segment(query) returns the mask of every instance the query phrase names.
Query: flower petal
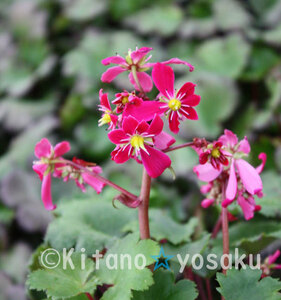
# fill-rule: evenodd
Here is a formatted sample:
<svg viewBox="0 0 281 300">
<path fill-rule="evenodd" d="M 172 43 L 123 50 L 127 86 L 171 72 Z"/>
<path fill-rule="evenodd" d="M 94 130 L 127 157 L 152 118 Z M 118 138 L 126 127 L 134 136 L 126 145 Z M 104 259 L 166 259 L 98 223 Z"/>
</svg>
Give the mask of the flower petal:
<svg viewBox="0 0 281 300">
<path fill-rule="evenodd" d="M 224 131 L 224 135 L 222 135 L 219 139 L 219 141 L 223 143 L 226 146 L 234 147 L 238 142 L 238 138 L 237 137 L 234 133 L 229 130 L 225 129 Z"/>
<path fill-rule="evenodd" d="M 104 59 L 101 61 L 103 65 L 116 64 L 126 64 L 126 60 L 122 57 L 118 55 L 119 56 L 114 56 L 108 57 Z"/>
<path fill-rule="evenodd" d="M 252 219 L 254 216 L 255 206 L 256 205 L 247 199 L 245 199 L 242 194 L 239 194 L 237 200 L 238 205 L 240 206 L 243 212 L 245 219 L 248 220 Z M 254 200 L 252 199 L 250 199 L 250 200 Z"/>
<path fill-rule="evenodd" d="M 201 97 L 198 95 L 193 94 L 195 95 L 190 95 L 185 97 L 181 100 L 182 104 L 185 104 L 191 106 L 197 106 L 200 102 L 201 101 Z"/>
<path fill-rule="evenodd" d="M 278 250 L 280 249 L 276 250 L 274 254 L 269 256 L 268 259 L 268 264 L 270 265 L 274 263 L 275 263 L 275 262 L 278 258 L 280 255 L 280 250 Z"/>
<path fill-rule="evenodd" d="M 190 82 L 186 82 L 179 90 L 177 93 L 177 98 L 186 97 L 194 94 L 195 90 L 195 86 L 196 86 L 194 83 Z"/>
<path fill-rule="evenodd" d="M 84 172 L 83 174 L 82 172 L 82 177 L 85 183 L 89 185 L 99 194 L 102 190 L 105 185 L 103 182 L 102 182 L 97 178 L 93 176 L 86 172 Z M 101 173 L 101 168 L 99 167 L 93 167 L 92 170 L 93 172 L 98 174 Z"/>
<path fill-rule="evenodd" d="M 151 76 L 144 72 L 137 72 L 137 76 L 140 84 L 144 92 L 149 92 L 152 90 L 153 84 L 151 77 Z M 136 83 L 134 78 L 132 72 L 130 72 L 129 77 L 130 82 L 134 85 L 135 89 L 139 91 L 140 90 L 137 84 Z"/>
<path fill-rule="evenodd" d="M 34 164 L 32 168 L 33 168 L 33 169 L 38 175 L 41 181 L 43 180 L 43 178 L 44 174 L 48 167 L 48 165 L 47 164 L 43 164 L 39 163 L 41 164 Z"/>
<path fill-rule="evenodd" d="M 70 151 L 71 147 L 69 142 L 65 141 L 62 142 L 57 144 L 54 149 L 55 158 L 59 157 Z"/>
<path fill-rule="evenodd" d="M 183 107 L 180 109 L 180 113 L 185 117 L 188 119 L 193 120 L 198 120 L 198 115 L 196 111 L 196 110 L 191 107 Z"/>
<path fill-rule="evenodd" d="M 129 160 L 131 156 L 130 155 L 130 146 L 126 146 L 128 147 L 124 147 L 117 149 L 116 149 L 111 153 L 112 157 L 112 161 L 113 160 L 118 164 L 124 163 L 125 162 Z"/>
<path fill-rule="evenodd" d="M 193 170 L 197 175 L 199 179 L 206 182 L 210 182 L 217 178 L 221 173 L 222 172 L 222 168 L 220 168 L 220 170 L 215 169 L 210 163 L 207 163 L 203 165 L 198 165 L 193 168 Z"/>
<path fill-rule="evenodd" d="M 201 205 L 203 208 L 207 208 L 212 205 L 215 201 L 214 199 L 205 199 L 201 202 Z"/>
<path fill-rule="evenodd" d="M 108 133 L 108 137 L 111 142 L 117 145 L 120 144 L 124 144 L 124 140 L 129 140 L 129 136 L 127 135 L 126 134 L 122 129 L 118 129 L 114 130 Z"/>
<path fill-rule="evenodd" d="M 162 120 L 158 114 L 155 114 L 155 115 L 151 123 L 150 124 L 148 131 L 149 134 L 158 135 L 162 132 L 164 124 L 163 120 Z"/>
<path fill-rule="evenodd" d="M 237 191 L 237 180 L 235 171 L 234 160 L 233 160 L 231 165 L 230 168 L 230 172 L 227 186 L 225 195 L 227 200 L 233 200 L 235 198 Z"/>
<path fill-rule="evenodd" d="M 256 168 L 256 171 L 260 174 L 263 170 L 267 159 L 267 155 L 264 153 L 260 153 L 258 157 L 261 161 L 262 159 L 262 163 Z"/>
<path fill-rule="evenodd" d="M 46 138 L 42 138 L 41 141 L 36 144 L 35 149 L 35 156 L 40 159 L 42 157 L 50 157 L 52 151 L 52 147 L 48 139 Z"/>
<path fill-rule="evenodd" d="M 249 193 L 253 195 L 259 193 L 263 188 L 263 186 L 262 181 L 256 169 L 243 159 L 239 159 L 234 162 L 236 166 L 241 179 L 244 186 Z"/>
<path fill-rule="evenodd" d="M 194 70 L 194 66 L 187 62 L 179 59 L 177 58 L 170 58 L 172 59 L 162 62 L 164 64 L 183 64 L 189 67 L 189 71 L 192 72 Z"/>
<path fill-rule="evenodd" d="M 108 97 L 108 93 L 103 93 L 103 89 L 100 89 L 99 92 L 100 105 L 111 111 L 111 108 L 110 103 Z"/>
<path fill-rule="evenodd" d="M 179 126 L 180 124 L 178 115 L 175 111 L 171 111 L 169 115 L 169 127 L 171 131 L 175 134 L 177 134 L 179 131 Z"/>
<path fill-rule="evenodd" d="M 139 123 L 137 119 L 131 116 L 127 116 L 129 117 L 125 117 L 122 124 L 123 131 L 127 134 L 132 135 L 134 134 L 137 127 Z"/>
<path fill-rule="evenodd" d="M 52 203 L 51 186 L 51 173 L 48 173 L 47 175 L 43 177 L 42 185 L 41 190 L 41 197 L 46 210 L 54 210 L 56 207 L 57 206 Z"/>
<path fill-rule="evenodd" d="M 121 67 L 117 66 L 116 67 L 112 67 L 108 69 L 102 74 L 101 81 L 104 82 L 110 83 L 112 80 L 120 74 L 126 71 L 127 70 Z"/>
<path fill-rule="evenodd" d="M 246 154 L 250 153 L 251 149 L 250 145 L 246 136 L 245 136 L 243 140 L 240 141 L 238 149 L 239 152 L 244 152 Z"/>
<path fill-rule="evenodd" d="M 136 50 L 131 53 L 131 55 L 130 55 L 133 61 L 133 62 L 137 64 L 144 56 L 152 50 L 153 50 L 153 48 L 147 47 L 143 47 L 141 48 Z"/>
<path fill-rule="evenodd" d="M 144 120 L 145 121 L 151 121 L 153 118 L 155 114 L 162 114 L 162 110 L 160 107 L 164 104 L 158 101 L 144 101 L 141 103 L 131 104 L 127 104 L 125 108 L 123 113 L 123 117 L 126 117 L 131 116 L 140 121 Z"/>
<path fill-rule="evenodd" d="M 140 151 L 141 158 L 144 166 L 147 172 L 150 177 L 155 178 L 159 176 L 163 173 L 166 168 L 170 167 L 171 163 L 171 161 L 169 157 L 164 153 L 149 146 L 145 146 L 146 149 L 148 153 L 142 149 Z"/>
<path fill-rule="evenodd" d="M 154 137 L 154 146 L 159 149 L 162 150 L 164 150 L 170 147 L 170 146 L 176 142 L 176 139 L 174 137 L 163 131 L 161 133 Z"/>
<path fill-rule="evenodd" d="M 155 85 L 162 95 L 169 99 L 174 97 L 174 73 L 172 68 L 163 64 L 159 63 L 156 63 L 153 68 L 152 73 L 152 77 Z"/>
</svg>

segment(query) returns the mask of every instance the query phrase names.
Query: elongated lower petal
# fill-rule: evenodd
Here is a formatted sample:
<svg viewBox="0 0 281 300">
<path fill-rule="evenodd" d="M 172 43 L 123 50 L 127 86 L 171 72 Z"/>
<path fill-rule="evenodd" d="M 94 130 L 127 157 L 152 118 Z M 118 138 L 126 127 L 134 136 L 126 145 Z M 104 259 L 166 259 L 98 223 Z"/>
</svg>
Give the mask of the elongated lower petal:
<svg viewBox="0 0 281 300">
<path fill-rule="evenodd" d="M 243 159 L 239 159 L 235 161 L 236 166 L 243 184 L 245 188 L 249 193 L 253 195 L 258 193 L 263 190 L 263 186 L 262 181 L 256 169 Z"/>
<path fill-rule="evenodd" d="M 237 199 L 238 204 L 241 208 L 243 212 L 245 219 L 248 220 L 252 219 L 254 217 L 255 205 L 255 204 L 250 201 L 249 200 L 244 198 L 243 195 L 239 195 Z"/>
<path fill-rule="evenodd" d="M 142 150 L 142 148 L 140 152 L 142 161 L 145 168 L 147 172 L 150 177 L 155 178 L 159 176 L 163 173 L 165 169 L 171 166 L 171 161 L 169 157 L 164 153 L 149 146 L 146 146 L 146 151 Z"/>
<path fill-rule="evenodd" d="M 237 180 L 235 170 L 234 161 L 233 161 L 230 167 L 230 172 L 227 186 L 226 191 L 226 199 L 231 200 L 233 200 L 235 198 L 237 191 Z"/>
<path fill-rule="evenodd" d="M 181 64 L 185 65 L 189 67 L 189 71 L 192 72 L 194 70 L 194 66 L 187 62 L 179 59 L 180 58 L 171 58 L 170 60 L 162 62 L 164 64 Z"/>
<path fill-rule="evenodd" d="M 95 177 L 85 172 L 85 173 L 82 174 L 82 177 L 85 183 L 89 185 L 99 194 L 102 190 L 105 185 L 105 184 Z"/>
<path fill-rule="evenodd" d="M 267 155 L 264 153 L 260 153 L 258 157 L 261 161 L 262 159 L 262 163 L 256 168 L 256 171 L 260 174 L 263 170 L 267 159 Z"/>
<path fill-rule="evenodd" d="M 52 203 L 51 186 L 51 173 L 48 173 L 47 175 L 43 177 L 41 191 L 41 197 L 46 210 L 54 210 L 56 207 L 57 206 Z"/>
</svg>

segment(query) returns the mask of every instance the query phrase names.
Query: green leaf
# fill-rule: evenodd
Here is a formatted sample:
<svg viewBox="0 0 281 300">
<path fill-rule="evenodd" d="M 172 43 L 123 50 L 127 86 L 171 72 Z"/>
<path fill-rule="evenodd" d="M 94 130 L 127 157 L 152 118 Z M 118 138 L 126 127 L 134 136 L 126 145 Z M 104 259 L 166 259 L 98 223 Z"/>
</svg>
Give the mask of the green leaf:
<svg viewBox="0 0 281 300">
<path fill-rule="evenodd" d="M 244 29 L 248 27 L 250 23 L 251 20 L 250 16 L 247 12 L 243 7 L 241 2 L 234 0 L 217 0 L 213 2 L 214 10 L 214 16 L 213 16 L 218 27 L 219 28 L 223 30 L 231 30 Z"/>
<path fill-rule="evenodd" d="M 93 293 L 100 281 L 93 275 L 94 269 L 94 264 L 92 259 L 87 258 L 85 261 L 85 269 L 81 263 L 81 254 L 77 253 L 73 253 L 71 257 L 74 266 L 74 270 L 70 266 L 70 264 L 66 264 L 66 267 L 63 266 L 63 260 L 61 257 L 61 262 L 56 268 L 50 269 L 44 268 L 31 273 L 28 277 L 27 284 L 30 288 L 39 291 L 45 291 L 48 297 L 52 297 L 54 299 L 68 299 L 72 297 L 77 296 L 82 293 Z M 54 255 L 49 255 L 48 260 L 50 262 L 56 263 L 58 258 Z"/>
<path fill-rule="evenodd" d="M 107 7 L 107 1 L 103 0 L 80 0 L 79 2 L 73 1 L 71 2 L 61 1 L 64 6 L 64 11 L 66 15 L 66 16 L 75 21 L 86 21 L 90 19 L 91 20 L 97 16 L 98 16 L 105 12 Z"/>
<path fill-rule="evenodd" d="M 217 76 L 213 73 L 204 73 L 198 72 L 181 79 L 175 86 L 180 87 L 185 81 L 191 81 L 197 84 L 195 92 L 201 96 L 201 102 L 196 108 L 199 118 L 197 122 L 187 120 L 181 124 L 181 132 L 185 134 L 189 139 L 195 136 L 215 138 L 223 131 L 221 123 L 229 117 L 237 106 L 238 98 L 238 91 L 234 82 L 230 79 L 223 77 Z"/>
<path fill-rule="evenodd" d="M 260 80 L 273 68 L 280 62 L 280 58 L 278 54 L 272 49 L 268 47 L 263 47 L 260 45 L 253 47 L 251 52 L 250 59 L 248 65 L 246 69 L 241 76 L 243 79 L 250 80 Z"/>
<path fill-rule="evenodd" d="M 280 190 L 281 183 L 281 179 L 279 174 L 273 171 L 262 172 L 263 190 L 264 196 L 260 199 L 259 199 L 257 203 L 262 206 L 260 213 L 268 217 L 274 217 L 279 215 L 280 217 L 281 207 L 281 188 Z"/>
<path fill-rule="evenodd" d="M 191 281 L 187 280 L 180 280 L 175 285 L 174 281 L 175 281 L 174 275 L 172 272 L 159 269 L 154 274 L 154 278 L 155 284 L 150 287 L 148 291 L 140 292 L 134 292 L 132 300 L 180 300 L 184 299 L 193 300 L 199 295 L 195 287 L 195 283 Z"/>
<path fill-rule="evenodd" d="M 177 223 L 166 213 L 162 210 L 150 209 L 149 213 L 150 223 L 150 229 L 151 237 L 157 241 L 161 241 L 162 239 L 166 239 L 174 245 L 190 241 L 190 237 L 194 232 L 195 228 L 198 224 L 198 220 L 195 218 L 191 218 L 187 224 L 181 224 Z M 125 227 L 125 229 L 135 231 L 139 230 L 137 221 L 132 223 Z"/>
<path fill-rule="evenodd" d="M 277 292 L 281 289 L 281 282 L 276 279 L 269 277 L 260 280 L 262 272 L 261 270 L 251 270 L 250 268 L 238 270 L 234 269 L 228 270 L 226 275 L 220 274 L 222 273 L 217 273 L 217 279 L 221 287 L 216 289 L 224 296 L 226 300 L 247 300 L 251 299 L 260 300 L 276 300 L 281 298 L 281 294 Z"/>
<path fill-rule="evenodd" d="M 156 242 L 149 240 L 143 240 L 139 241 L 139 234 L 131 234 L 120 240 L 117 240 L 115 244 L 109 249 L 104 258 L 100 262 L 100 266 L 96 273 L 97 276 L 102 282 L 113 286 L 108 289 L 101 298 L 101 300 L 127 300 L 132 298 L 132 290 L 141 291 L 148 289 L 153 283 L 153 273 L 148 268 L 138 269 L 135 266 L 134 262 L 135 258 L 138 254 L 142 254 L 146 259 L 146 267 L 154 262 L 151 256 L 159 253 L 160 249 Z M 120 261 L 118 261 L 117 269 L 110 270 L 106 265 L 107 257 L 112 254 L 120 258 L 120 254 L 129 254 L 131 258 L 132 262 L 131 268 L 129 268 L 125 261 L 124 269 L 121 268 Z"/>
<path fill-rule="evenodd" d="M 163 36 L 170 36 L 176 32 L 180 25 L 183 16 L 182 12 L 178 7 L 174 6 L 159 6 L 155 7 L 151 7 L 143 10 L 125 19 L 125 24 L 126 24 L 134 28 L 139 32 L 143 34 L 155 33 Z"/>
<path fill-rule="evenodd" d="M 93 248 L 101 250 L 112 241 L 112 239 L 120 237 L 126 224 L 133 220 L 135 217 L 135 212 L 125 207 L 118 209 L 114 208 L 110 202 L 106 202 L 102 195 L 85 200 L 79 200 L 67 201 L 64 203 L 60 203 L 56 211 L 59 217 L 51 223 L 46 234 L 45 241 L 58 250 L 74 247 L 78 252 L 81 248 L 85 248 L 88 254 L 92 255 Z"/>
<path fill-rule="evenodd" d="M 229 228 L 229 233 L 230 247 L 240 247 L 249 253 L 255 254 L 265 247 L 273 241 L 281 238 L 281 226 L 278 222 L 253 219 L 252 220 L 238 223 L 233 225 Z M 221 232 L 214 241 L 214 245 L 218 246 L 222 245 L 222 236 Z"/>
<path fill-rule="evenodd" d="M 236 34 L 232 34 L 225 38 L 216 38 L 207 41 L 200 45 L 197 51 L 198 64 L 197 68 L 201 70 L 205 70 L 212 73 L 232 78 L 238 77 L 245 65 L 249 56 L 250 50 L 250 46 L 240 35 Z"/>
</svg>

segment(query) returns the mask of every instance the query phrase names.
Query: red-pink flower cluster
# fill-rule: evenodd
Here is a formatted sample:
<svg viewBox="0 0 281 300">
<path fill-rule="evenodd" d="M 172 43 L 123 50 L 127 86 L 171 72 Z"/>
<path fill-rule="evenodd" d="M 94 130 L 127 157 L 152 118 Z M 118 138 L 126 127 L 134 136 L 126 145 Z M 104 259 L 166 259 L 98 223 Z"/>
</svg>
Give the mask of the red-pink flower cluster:
<svg viewBox="0 0 281 300">
<path fill-rule="evenodd" d="M 44 138 L 35 145 L 35 155 L 39 160 L 34 162 L 33 169 L 38 175 L 42 182 L 41 191 L 41 197 L 44 205 L 47 210 L 53 210 L 57 207 L 53 203 L 51 189 L 51 179 L 52 175 L 55 177 L 60 177 L 67 181 L 71 179 L 75 180 L 76 184 L 83 191 L 85 191 L 85 184 L 88 184 L 95 189 L 97 193 L 100 193 L 104 186 L 104 183 L 99 180 L 99 179 L 80 169 L 68 164 L 68 162 L 61 157 L 66 153 L 70 151 L 70 144 L 65 141 L 60 143 L 53 147 L 47 139 Z M 90 163 L 74 158 L 73 160 L 76 164 L 88 169 L 97 175 L 102 172 L 101 168 Z"/>
<path fill-rule="evenodd" d="M 102 76 L 102 81 L 106 82 L 110 82 L 118 75 L 123 72 L 128 71 L 130 80 L 134 87 L 139 93 L 135 91 L 130 92 L 124 91 L 115 95 L 115 99 L 111 102 L 116 107 L 112 110 L 108 95 L 100 91 L 100 101 L 99 110 L 102 111 L 102 116 L 99 121 L 99 125 L 108 124 L 109 135 L 109 140 L 117 146 L 112 153 L 112 159 L 117 163 L 123 163 L 132 158 L 138 162 L 143 164 L 148 174 L 154 178 L 160 176 L 166 168 L 170 167 L 171 163 L 170 159 L 163 151 L 175 142 L 175 139 L 167 133 L 163 131 L 164 124 L 162 117 L 166 116 L 168 120 L 170 130 L 177 135 L 179 128 L 180 121 L 187 119 L 195 120 L 199 118 L 193 107 L 198 105 L 201 97 L 195 94 L 195 84 L 188 82 L 183 85 L 178 91 L 175 90 L 174 83 L 175 78 L 173 69 L 166 64 L 181 64 L 189 66 L 191 72 L 194 68 L 188 63 L 176 58 L 160 63 L 149 63 L 150 56 L 146 58 L 146 55 L 153 49 L 145 47 L 134 51 L 129 51 L 128 55 L 124 58 L 120 56 L 114 56 L 105 59 L 101 62 L 105 65 L 112 63 L 119 66 L 109 68 Z M 150 100 L 144 93 L 151 90 L 153 86 L 153 81 L 160 94 L 154 99 Z M 146 72 L 152 66 L 152 79 Z"/>
<path fill-rule="evenodd" d="M 223 207 L 226 207 L 236 200 L 243 212 L 246 220 L 253 218 L 254 212 L 262 209 L 255 201 L 254 196 L 262 197 L 263 184 L 259 174 L 262 172 L 266 161 L 266 154 L 262 153 L 258 156 L 262 161 L 261 165 L 255 168 L 246 161 L 242 159 L 250 153 L 250 146 L 246 137 L 239 142 L 236 135 L 229 130 L 225 130 L 224 135 L 221 136 L 218 141 L 207 146 L 207 150 L 199 151 L 200 162 L 201 164 L 194 167 L 194 171 L 201 180 L 209 183 L 201 187 L 201 192 L 208 195 L 202 202 L 202 207 L 207 208 L 215 202 L 220 202 Z M 228 162 L 224 163 L 227 158 Z M 217 159 L 216 163 L 213 159 Z M 219 159 L 223 156 L 222 160 Z"/>
<path fill-rule="evenodd" d="M 281 264 L 276 264 L 277 259 L 279 258 L 281 253 L 280 250 L 276 250 L 274 254 L 269 256 L 266 258 L 261 266 L 262 273 L 261 277 L 263 278 L 269 276 L 270 276 L 271 272 L 276 269 L 281 269 Z"/>
</svg>

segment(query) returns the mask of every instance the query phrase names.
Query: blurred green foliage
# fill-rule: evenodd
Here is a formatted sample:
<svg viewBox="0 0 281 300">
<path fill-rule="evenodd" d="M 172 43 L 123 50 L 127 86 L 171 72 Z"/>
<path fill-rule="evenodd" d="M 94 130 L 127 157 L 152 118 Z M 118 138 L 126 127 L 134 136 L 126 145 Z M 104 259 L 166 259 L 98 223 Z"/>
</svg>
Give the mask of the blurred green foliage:
<svg viewBox="0 0 281 300">
<path fill-rule="evenodd" d="M 140 183 L 136 164 L 130 163 L 124 166 L 116 166 L 110 159 L 110 151 L 114 148 L 107 138 L 106 130 L 97 126 L 99 115 L 97 109 L 99 88 L 103 88 L 112 96 L 120 89 L 132 89 L 126 75 L 118 77 L 111 86 L 101 83 L 100 76 L 107 69 L 101 63 L 101 58 L 118 53 L 123 56 L 130 48 L 145 46 L 153 47 L 153 61 L 178 57 L 195 65 L 195 71 L 191 74 L 182 66 L 175 67 L 177 86 L 186 81 L 194 81 L 202 100 L 198 108 L 199 118 L 197 122 L 186 121 L 182 126 L 180 139 L 187 141 L 196 136 L 214 139 L 226 128 L 235 131 L 240 138 L 247 134 L 252 146 L 251 161 L 258 165 L 257 155 L 261 152 L 267 152 L 268 162 L 264 176 L 265 198 L 260 202 L 264 209 L 261 213 L 267 217 L 280 219 L 281 123 L 281 1 L 277 0 L 158 0 L 154 1 L 140 0 L 3 0 L 0 4 L 0 204 L 0 246 L 4 253 L 0 257 L 16 257 L 18 251 L 26 252 L 39 245 L 52 215 L 45 212 L 40 201 L 39 181 L 31 170 L 35 142 L 46 136 L 54 142 L 66 139 L 72 143 L 71 155 L 102 164 L 106 175 L 133 191 L 137 191 Z M 168 208 L 169 215 L 178 221 L 185 220 L 193 214 L 201 198 L 191 169 L 197 162 L 197 158 L 191 150 L 181 150 L 171 155 L 178 178 L 174 183 L 168 170 L 153 186 L 151 204 L 155 207 Z M 23 267 L 19 272 L 13 266 L 10 270 L 5 264 L 5 287 L 16 290 L 18 300 L 25 299 L 23 286 L 25 270 L 24 261 L 17 263 Z M 70 183 L 55 182 L 53 188 L 54 199 L 64 198 L 64 203 L 81 193 Z M 201 216 L 203 229 L 211 229 L 218 213 L 213 209 L 213 215 Z M 0 298 L 6 300 L 14 299 L 6 292 L 0 287 Z M 157 95 L 154 90 L 150 96 Z"/>
</svg>

